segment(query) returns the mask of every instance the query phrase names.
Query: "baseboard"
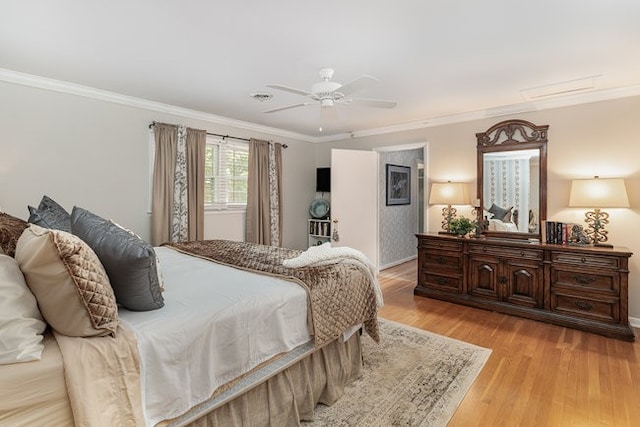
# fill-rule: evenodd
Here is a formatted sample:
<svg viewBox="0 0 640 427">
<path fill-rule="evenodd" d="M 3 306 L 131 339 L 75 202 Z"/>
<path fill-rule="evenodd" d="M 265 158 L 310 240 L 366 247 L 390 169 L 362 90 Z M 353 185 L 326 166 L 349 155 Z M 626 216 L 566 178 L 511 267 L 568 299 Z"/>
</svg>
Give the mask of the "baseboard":
<svg viewBox="0 0 640 427">
<path fill-rule="evenodd" d="M 631 326 L 636 328 L 640 328 L 640 318 L 630 317 L 629 318 L 629 322 Z"/>
<path fill-rule="evenodd" d="M 405 259 L 398 260 L 391 263 L 386 264 L 379 267 L 379 270 L 383 270 L 399 265 L 417 258 L 417 255 L 413 255 L 413 256 L 405 258 Z"/>
</svg>

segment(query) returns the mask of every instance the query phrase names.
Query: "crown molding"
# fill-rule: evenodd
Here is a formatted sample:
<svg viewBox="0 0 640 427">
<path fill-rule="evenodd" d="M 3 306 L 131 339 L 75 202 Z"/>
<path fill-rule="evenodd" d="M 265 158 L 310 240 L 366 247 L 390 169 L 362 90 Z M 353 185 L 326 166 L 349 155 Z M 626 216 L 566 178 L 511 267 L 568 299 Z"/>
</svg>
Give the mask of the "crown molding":
<svg viewBox="0 0 640 427">
<path fill-rule="evenodd" d="M 604 101 L 635 96 L 640 96 L 640 84 L 625 87 L 587 92 L 535 101 L 530 100 L 520 103 L 472 111 L 434 117 L 417 121 L 352 132 L 346 136 L 352 138 L 379 135 L 458 123 L 529 112 Z M 346 139 L 342 137 L 337 139 Z"/>
<path fill-rule="evenodd" d="M 231 126 L 242 129 L 308 142 L 316 142 L 316 138 L 306 135 L 281 129 L 261 125 L 176 106 L 90 87 L 6 69 L 0 68 L 0 81 L 12 83 L 80 96 L 130 106 L 209 122 L 221 125 Z"/>
<path fill-rule="evenodd" d="M 301 141 L 315 143 L 331 142 L 363 137 L 380 135 L 484 119 L 495 117 L 603 101 L 640 95 L 640 85 L 636 85 L 564 95 L 514 104 L 427 118 L 417 121 L 319 137 L 298 133 L 193 110 L 76 84 L 0 68 L 0 81 L 24 85 L 91 98 L 204 121 Z"/>
</svg>

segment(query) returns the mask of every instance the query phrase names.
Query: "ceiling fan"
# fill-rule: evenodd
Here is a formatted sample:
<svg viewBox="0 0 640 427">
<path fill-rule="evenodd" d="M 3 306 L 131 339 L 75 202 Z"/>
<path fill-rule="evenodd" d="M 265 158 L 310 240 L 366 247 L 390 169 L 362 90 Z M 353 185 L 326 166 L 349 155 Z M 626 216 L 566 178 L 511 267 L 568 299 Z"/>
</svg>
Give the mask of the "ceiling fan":
<svg viewBox="0 0 640 427">
<path fill-rule="evenodd" d="M 271 113 L 280 111 L 309 105 L 318 104 L 323 108 L 333 107 L 337 104 L 347 105 L 352 103 L 371 107 L 382 108 L 394 108 L 398 102 L 385 100 L 350 97 L 351 94 L 377 83 L 378 79 L 369 75 L 364 75 L 344 85 L 331 80 L 335 70 L 328 68 L 322 68 L 319 73 L 322 81 L 312 85 L 311 91 L 302 90 L 279 84 L 271 84 L 266 86 L 268 87 L 300 95 L 310 98 L 310 101 L 286 106 L 264 111 L 264 113 Z"/>
</svg>

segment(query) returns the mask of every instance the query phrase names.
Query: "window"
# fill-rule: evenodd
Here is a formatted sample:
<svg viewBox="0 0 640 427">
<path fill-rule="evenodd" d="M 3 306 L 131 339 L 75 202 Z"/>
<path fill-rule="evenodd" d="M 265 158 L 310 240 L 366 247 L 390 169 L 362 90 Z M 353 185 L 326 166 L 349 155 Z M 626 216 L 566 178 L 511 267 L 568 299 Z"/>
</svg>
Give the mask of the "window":
<svg viewBox="0 0 640 427">
<path fill-rule="evenodd" d="M 231 209 L 245 209 L 247 201 L 248 155 L 249 147 L 248 143 L 241 141 L 232 141 L 212 136 L 207 136 L 205 163 L 205 208 L 218 210 Z"/>
</svg>

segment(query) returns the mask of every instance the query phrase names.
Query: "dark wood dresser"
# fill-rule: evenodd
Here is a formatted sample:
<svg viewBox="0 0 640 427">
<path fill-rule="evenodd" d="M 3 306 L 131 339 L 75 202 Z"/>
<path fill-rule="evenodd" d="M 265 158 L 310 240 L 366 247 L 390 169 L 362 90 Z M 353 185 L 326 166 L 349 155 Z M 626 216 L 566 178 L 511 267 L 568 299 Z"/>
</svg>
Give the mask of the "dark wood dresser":
<svg viewBox="0 0 640 427">
<path fill-rule="evenodd" d="M 556 324 L 633 342 L 635 337 L 628 321 L 628 261 L 632 253 L 625 247 L 603 248 L 568 246 L 534 243 L 524 240 L 484 238 L 461 238 L 447 235 L 431 234 L 418 234 L 418 283 L 414 291 L 416 295 L 424 296 Z"/>
</svg>

